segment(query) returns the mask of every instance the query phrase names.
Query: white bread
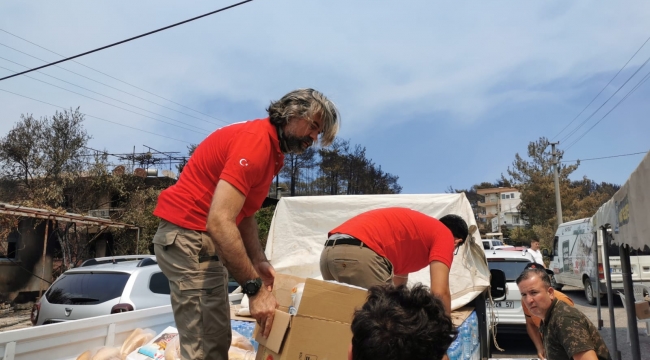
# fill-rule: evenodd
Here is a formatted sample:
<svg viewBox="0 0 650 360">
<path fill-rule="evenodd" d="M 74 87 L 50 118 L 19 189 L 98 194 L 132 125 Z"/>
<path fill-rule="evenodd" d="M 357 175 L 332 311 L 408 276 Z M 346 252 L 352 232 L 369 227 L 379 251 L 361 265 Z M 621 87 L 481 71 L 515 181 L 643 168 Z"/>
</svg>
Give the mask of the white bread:
<svg viewBox="0 0 650 360">
<path fill-rule="evenodd" d="M 92 352 L 89 350 L 88 350 L 84 352 L 77 357 L 76 360 L 91 360 L 92 356 Z"/>
<path fill-rule="evenodd" d="M 254 348 L 251 342 L 245 337 L 234 330 L 232 330 L 231 348 L 233 347 L 249 351 L 254 351 Z"/>
<path fill-rule="evenodd" d="M 97 352 L 92 358 L 91 360 L 109 360 L 115 358 L 121 358 L 120 349 L 119 349 L 115 347 L 104 347 L 97 351 Z"/>
<path fill-rule="evenodd" d="M 134 348 L 131 345 L 133 342 L 134 337 L 143 333 L 143 331 L 141 328 L 137 328 L 132 331 L 132 332 L 122 345 L 120 351 L 123 357 L 124 356 L 128 355 L 133 350 L 127 351 L 125 350 Z"/>
<path fill-rule="evenodd" d="M 180 359 L 180 345 L 179 336 L 176 336 L 168 343 L 164 353 L 164 359 L 167 360 L 176 360 Z"/>
</svg>

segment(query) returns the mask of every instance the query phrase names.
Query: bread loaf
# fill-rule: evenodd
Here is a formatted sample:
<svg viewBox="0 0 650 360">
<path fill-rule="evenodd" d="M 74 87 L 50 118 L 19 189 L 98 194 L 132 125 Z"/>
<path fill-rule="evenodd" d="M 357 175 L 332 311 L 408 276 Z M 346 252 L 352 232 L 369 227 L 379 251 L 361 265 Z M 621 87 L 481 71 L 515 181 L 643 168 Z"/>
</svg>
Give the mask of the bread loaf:
<svg viewBox="0 0 650 360">
<path fill-rule="evenodd" d="M 136 328 L 123 343 L 120 350 L 121 355 L 125 357 L 127 355 L 131 352 L 132 352 L 134 348 L 132 347 L 133 339 L 137 336 L 143 333 L 143 330 L 140 328 Z M 127 349 L 131 349 L 130 351 L 126 351 Z"/>
<path fill-rule="evenodd" d="M 92 356 L 92 354 L 90 350 L 87 350 L 76 358 L 76 360 L 91 360 Z"/>
<path fill-rule="evenodd" d="M 95 355 L 90 359 L 92 360 L 110 360 L 114 358 L 121 358 L 120 349 L 113 347 L 104 347 L 100 349 L 99 349 Z"/>
</svg>

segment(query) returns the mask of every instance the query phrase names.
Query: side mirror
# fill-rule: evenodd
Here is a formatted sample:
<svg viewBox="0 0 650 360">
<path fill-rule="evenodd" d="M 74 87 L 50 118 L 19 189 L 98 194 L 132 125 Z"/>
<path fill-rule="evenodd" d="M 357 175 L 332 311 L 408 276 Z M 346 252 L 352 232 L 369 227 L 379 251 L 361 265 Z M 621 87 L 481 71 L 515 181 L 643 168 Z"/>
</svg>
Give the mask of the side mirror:
<svg viewBox="0 0 650 360">
<path fill-rule="evenodd" d="M 506 277 L 505 273 L 501 270 L 497 269 L 491 269 L 490 272 L 491 273 L 490 286 L 491 297 L 495 300 L 499 299 L 504 297 L 506 293 Z"/>
</svg>

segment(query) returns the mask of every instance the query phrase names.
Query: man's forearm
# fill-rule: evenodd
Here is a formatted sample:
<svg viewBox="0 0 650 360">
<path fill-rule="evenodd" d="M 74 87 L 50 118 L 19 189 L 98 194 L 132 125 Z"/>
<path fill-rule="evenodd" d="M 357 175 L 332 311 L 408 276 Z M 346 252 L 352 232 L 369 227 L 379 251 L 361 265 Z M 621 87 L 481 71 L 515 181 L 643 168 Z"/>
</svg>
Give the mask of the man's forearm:
<svg viewBox="0 0 650 360">
<path fill-rule="evenodd" d="M 228 221 L 219 221 L 215 219 L 210 219 L 213 223 L 208 223 L 208 232 L 211 238 L 214 242 L 220 259 L 224 265 L 237 282 L 243 284 L 247 281 L 259 277 L 248 255 L 239 230 L 235 223 Z"/>
<path fill-rule="evenodd" d="M 261 247 L 261 244 L 259 238 L 258 226 L 254 216 L 243 218 L 238 227 L 239 231 L 248 256 L 254 265 L 262 261 L 268 261 Z"/>
</svg>

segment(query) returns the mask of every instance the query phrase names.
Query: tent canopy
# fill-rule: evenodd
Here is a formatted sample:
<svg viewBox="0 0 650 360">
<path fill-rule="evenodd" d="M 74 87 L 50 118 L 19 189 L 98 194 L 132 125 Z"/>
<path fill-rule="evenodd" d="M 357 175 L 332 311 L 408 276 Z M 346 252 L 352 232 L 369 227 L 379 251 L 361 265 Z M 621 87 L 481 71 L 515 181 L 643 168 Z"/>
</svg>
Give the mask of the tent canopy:
<svg viewBox="0 0 650 360">
<path fill-rule="evenodd" d="M 625 244 L 635 249 L 642 249 L 646 246 L 650 246 L 650 152 L 649 152 L 623 186 L 614 195 L 610 200 L 601 206 L 592 219 L 594 228 L 599 228 L 609 224 L 612 229 L 613 243 L 617 245 Z"/>
<path fill-rule="evenodd" d="M 321 253 L 329 231 L 349 219 L 359 214 L 373 209 L 389 207 L 406 207 L 439 218 L 447 214 L 456 214 L 464 218 L 470 226 L 476 224 L 472 209 L 464 194 L 427 194 L 425 195 L 350 195 L 294 197 L 283 197 L 278 204 L 270 228 L 266 248 L 266 256 L 278 272 L 309 278 L 321 278 L 319 263 Z M 474 238 L 466 242 L 455 255 L 450 274 L 450 285 L 452 297 L 452 309 L 459 308 L 471 301 L 489 286 L 489 271 L 483 250 L 475 241 L 480 241 L 480 233 L 476 230 L 470 235 Z M 430 285 L 429 267 L 409 275 L 409 284 L 420 282 L 426 285 Z"/>
</svg>

